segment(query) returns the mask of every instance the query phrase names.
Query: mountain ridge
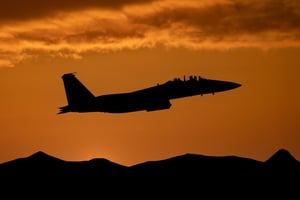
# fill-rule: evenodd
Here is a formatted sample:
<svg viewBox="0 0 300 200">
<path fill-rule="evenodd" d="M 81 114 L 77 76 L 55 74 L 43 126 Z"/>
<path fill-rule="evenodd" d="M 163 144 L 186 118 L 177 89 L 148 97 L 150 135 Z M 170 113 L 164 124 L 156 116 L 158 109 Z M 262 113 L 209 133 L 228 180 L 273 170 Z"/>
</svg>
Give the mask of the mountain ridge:
<svg viewBox="0 0 300 200">
<path fill-rule="evenodd" d="M 107 159 L 98 157 L 87 160 L 76 161 L 72 160 L 64 160 L 53 156 L 43 151 L 38 151 L 28 156 L 18 158 L 4 162 L 0 163 L 0 166 L 8 163 L 26 159 L 31 160 L 50 160 L 54 161 L 55 160 L 59 162 L 91 162 L 97 160 L 101 160 L 113 163 L 124 166 L 125 167 L 133 167 L 133 166 L 142 164 L 150 162 L 157 162 L 181 157 L 198 156 L 213 158 L 238 158 L 253 160 L 260 162 L 270 162 L 274 163 L 283 161 L 288 162 L 299 162 L 288 150 L 284 149 L 279 149 L 267 159 L 264 161 L 260 161 L 253 158 L 249 158 L 245 157 L 232 155 L 218 156 L 214 156 L 201 154 L 191 153 L 187 153 L 181 154 L 163 159 L 146 161 L 135 164 L 129 166 L 117 163 Z"/>
<path fill-rule="evenodd" d="M 0 185 L 7 189 L 5 191 L 28 188 L 31 190 L 33 188 L 53 194 L 57 193 L 77 196 L 79 194 L 84 195 L 117 197 L 120 193 L 127 197 L 139 196 L 138 193 L 146 194 L 155 197 L 158 195 L 165 195 L 168 197 L 200 197 L 203 195 L 209 195 L 217 197 L 222 197 L 239 198 L 238 191 L 254 197 L 258 195 L 269 197 L 278 197 L 282 195 L 286 200 L 287 195 L 297 195 L 298 187 L 297 183 L 300 179 L 300 163 L 286 149 L 280 149 L 265 161 L 259 161 L 254 159 L 235 156 L 210 156 L 188 153 L 160 160 L 143 162 L 130 166 L 126 166 L 116 163 L 104 158 L 95 158 L 85 161 L 67 161 L 56 158 L 41 151 L 39 151 L 27 157 L 17 159 L 0 164 Z"/>
</svg>

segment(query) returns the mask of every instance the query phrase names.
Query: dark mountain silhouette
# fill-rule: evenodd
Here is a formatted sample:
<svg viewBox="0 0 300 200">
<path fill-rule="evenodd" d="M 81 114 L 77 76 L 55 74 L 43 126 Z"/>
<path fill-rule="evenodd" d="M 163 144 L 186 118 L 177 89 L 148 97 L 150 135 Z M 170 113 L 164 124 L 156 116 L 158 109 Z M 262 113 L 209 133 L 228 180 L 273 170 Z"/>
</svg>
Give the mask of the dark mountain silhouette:
<svg viewBox="0 0 300 200">
<path fill-rule="evenodd" d="M 288 151 L 284 149 L 281 149 L 278 151 L 265 162 L 269 164 L 269 165 L 273 165 L 278 166 L 278 165 L 283 166 L 293 166 L 298 164 L 298 162 Z"/>
<path fill-rule="evenodd" d="M 54 157 L 42 152 L 38 152 L 30 156 L 14 160 L 0 164 L 0 174 L 1 192 L 11 197 L 18 196 L 41 199 L 50 197 L 55 198 L 64 197 L 71 198 L 82 197 L 86 199 L 109 199 L 134 198 L 141 199 L 154 198 L 158 199 L 163 198 L 205 199 L 224 198 L 238 199 L 257 198 L 274 198 L 295 199 L 300 192 L 300 164 L 286 149 L 280 149 L 264 162 L 258 161 L 253 159 L 234 156 L 208 156 L 193 154 L 185 154 L 162 160 L 154 161 L 149 161 L 131 166 L 125 166 L 115 163 L 103 158 L 97 158 L 87 161 L 65 161 Z"/>
</svg>

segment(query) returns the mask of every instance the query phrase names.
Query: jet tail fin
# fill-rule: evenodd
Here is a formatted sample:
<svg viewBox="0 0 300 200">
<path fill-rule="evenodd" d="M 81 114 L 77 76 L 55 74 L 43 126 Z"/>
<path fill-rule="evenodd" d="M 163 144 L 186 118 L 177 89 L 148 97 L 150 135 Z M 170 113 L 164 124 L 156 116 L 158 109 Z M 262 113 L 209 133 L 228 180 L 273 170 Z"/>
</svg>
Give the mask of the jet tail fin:
<svg viewBox="0 0 300 200">
<path fill-rule="evenodd" d="M 75 77 L 74 73 L 67 73 L 62 76 L 63 81 L 68 104 L 67 106 L 60 107 L 60 112 L 57 114 L 60 114 L 73 111 L 80 111 L 80 108 L 83 108 L 87 103 L 92 102 L 95 98 L 96 97 Z"/>
</svg>

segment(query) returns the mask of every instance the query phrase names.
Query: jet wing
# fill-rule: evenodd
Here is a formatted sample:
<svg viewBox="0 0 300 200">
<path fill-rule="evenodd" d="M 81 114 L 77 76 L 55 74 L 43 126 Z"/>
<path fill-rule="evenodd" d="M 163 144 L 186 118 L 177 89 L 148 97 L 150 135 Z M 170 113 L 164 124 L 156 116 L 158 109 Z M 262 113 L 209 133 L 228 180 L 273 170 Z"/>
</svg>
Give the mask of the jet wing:
<svg viewBox="0 0 300 200">
<path fill-rule="evenodd" d="M 146 106 L 146 110 L 147 112 L 159 110 L 165 109 L 169 109 L 171 106 L 171 104 L 169 100 L 167 99 L 157 99 L 153 100 L 153 98 Z"/>
</svg>

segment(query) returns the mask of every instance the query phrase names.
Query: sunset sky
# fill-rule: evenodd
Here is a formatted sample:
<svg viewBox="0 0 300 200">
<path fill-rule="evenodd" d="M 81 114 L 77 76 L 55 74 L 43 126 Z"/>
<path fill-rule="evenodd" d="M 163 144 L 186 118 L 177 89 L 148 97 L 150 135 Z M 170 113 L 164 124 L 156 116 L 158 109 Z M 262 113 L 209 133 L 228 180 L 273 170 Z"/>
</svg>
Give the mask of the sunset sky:
<svg viewBox="0 0 300 200">
<path fill-rule="evenodd" d="M 159 160 L 187 153 L 193 153 L 212 156 L 223 156 L 232 155 L 246 157 L 264 161 L 281 148 L 287 149 L 296 159 L 300 160 L 300 0 L 186 0 L 182 1 L 166 0 L 126 0 L 104 1 L 92 0 L 86 1 L 78 0 L 50 1 L 28 0 L 11 0 L 1 2 L 0 11 L 0 150 L 0 163 L 22 157 L 26 157 L 36 152 L 41 151 L 64 160 L 79 161 L 95 158 L 105 158 L 111 161 L 128 166 L 151 160 Z M 120 114 L 98 113 L 69 113 L 58 115 L 59 107 L 67 105 L 67 102 L 61 75 L 76 71 L 76 77 L 96 96 L 103 94 L 129 92 L 163 83 L 176 77 L 195 75 L 211 79 L 230 81 L 242 84 L 239 88 L 213 95 L 195 96 L 171 101 L 171 109 L 149 112 L 144 111 Z"/>
</svg>

